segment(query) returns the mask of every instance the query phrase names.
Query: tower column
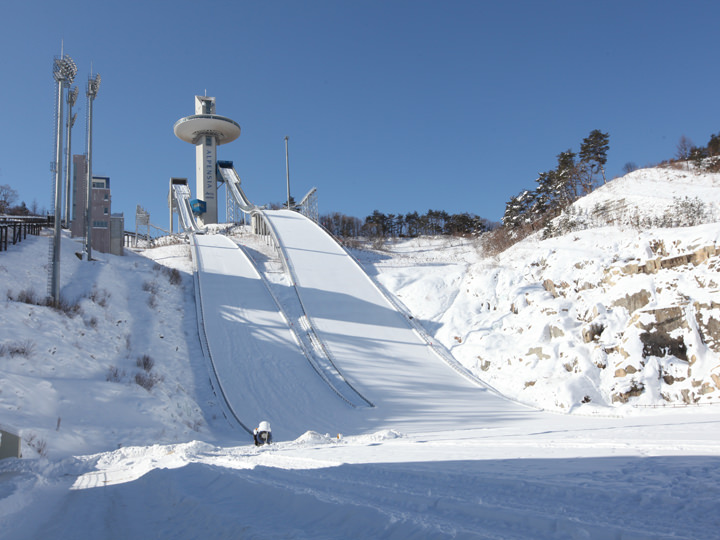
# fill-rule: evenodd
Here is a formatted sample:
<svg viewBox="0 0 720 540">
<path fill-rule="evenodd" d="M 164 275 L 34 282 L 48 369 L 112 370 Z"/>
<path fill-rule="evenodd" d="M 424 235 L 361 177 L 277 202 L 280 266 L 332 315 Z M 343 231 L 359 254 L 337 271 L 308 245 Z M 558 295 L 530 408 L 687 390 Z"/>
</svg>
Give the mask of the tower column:
<svg viewBox="0 0 720 540">
<path fill-rule="evenodd" d="M 206 212 L 199 217 L 200 221 L 205 224 L 218 222 L 217 189 L 217 180 L 216 173 L 217 153 L 215 141 L 215 137 L 206 134 L 202 139 L 201 143 L 196 145 L 196 190 L 197 198 L 203 200 L 206 204 Z"/>
</svg>

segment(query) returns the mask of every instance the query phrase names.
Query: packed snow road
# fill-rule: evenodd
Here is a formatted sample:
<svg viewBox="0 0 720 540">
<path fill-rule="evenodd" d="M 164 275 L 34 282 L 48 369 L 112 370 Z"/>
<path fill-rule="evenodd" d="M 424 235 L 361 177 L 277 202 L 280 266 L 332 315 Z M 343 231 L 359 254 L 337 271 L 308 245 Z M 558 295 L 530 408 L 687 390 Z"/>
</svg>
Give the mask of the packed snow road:
<svg viewBox="0 0 720 540">
<path fill-rule="evenodd" d="M 0 510 L 0 526 L 7 526 L 12 538 L 125 538 L 242 539 L 279 538 L 312 539 L 359 538 L 365 539 L 448 538 L 460 539 L 669 540 L 709 540 L 717 538 L 720 461 L 717 454 L 718 415 L 681 412 L 640 419 L 596 419 L 583 428 L 568 417 L 555 417 L 555 424 L 497 423 L 487 429 L 407 435 L 389 430 L 341 439 L 308 431 L 298 439 L 259 449 L 253 446 L 221 447 L 199 442 L 128 448 L 51 464 L 32 459 L 0 473 L 4 498 Z"/>
</svg>

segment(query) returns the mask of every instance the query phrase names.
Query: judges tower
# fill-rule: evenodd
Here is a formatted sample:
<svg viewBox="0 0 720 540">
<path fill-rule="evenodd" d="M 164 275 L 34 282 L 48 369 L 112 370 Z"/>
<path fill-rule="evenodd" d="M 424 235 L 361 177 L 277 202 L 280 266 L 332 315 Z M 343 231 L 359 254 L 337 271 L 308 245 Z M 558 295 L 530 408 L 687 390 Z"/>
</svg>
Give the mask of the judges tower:
<svg viewBox="0 0 720 540">
<path fill-rule="evenodd" d="M 215 97 L 195 96 L 195 114 L 179 119 L 174 126 L 174 132 L 177 137 L 196 146 L 196 196 L 199 201 L 203 201 L 204 207 L 198 205 L 198 220 L 203 224 L 218 223 L 217 184 L 216 166 L 217 160 L 216 147 L 233 141 L 239 137 L 241 129 L 238 123 L 226 117 L 215 114 Z"/>
</svg>

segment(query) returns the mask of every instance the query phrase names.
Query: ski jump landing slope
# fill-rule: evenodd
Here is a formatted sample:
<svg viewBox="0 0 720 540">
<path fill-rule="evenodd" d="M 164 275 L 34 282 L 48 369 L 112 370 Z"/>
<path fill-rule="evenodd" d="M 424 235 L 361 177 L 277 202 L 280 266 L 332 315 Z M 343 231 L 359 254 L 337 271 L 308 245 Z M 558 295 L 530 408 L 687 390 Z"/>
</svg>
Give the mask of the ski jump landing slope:
<svg viewBox="0 0 720 540">
<path fill-rule="evenodd" d="M 269 420 L 277 440 L 295 438 L 308 430 L 332 433 L 352 419 L 349 414 L 353 408 L 340 399 L 314 370 L 304 355 L 274 299 L 252 263 L 237 245 L 223 235 L 195 235 L 193 240 L 201 318 L 216 382 L 233 414 L 250 431 L 262 420 Z"/>
<path fill-rule="evenodd" d="M 405 317 L 390 303 L 360 266 L 319 226 L 301 214 L 287 210 L 263 211 L 275 231 L 292 273 L 301 302 L 317 333 L 329 350 L 336 366 L 348 382 L 376 406 L 372 408 L 352 411 L 363 419 L 353 423 L 361 429 L 393 428 L 408 432 L 487 427 L 496 421 L 512 418 L 525 419 L 537 413 L 498 396 L 485 387 L 461 375 L 441 359 L 415 331 Z"/>
</svg>

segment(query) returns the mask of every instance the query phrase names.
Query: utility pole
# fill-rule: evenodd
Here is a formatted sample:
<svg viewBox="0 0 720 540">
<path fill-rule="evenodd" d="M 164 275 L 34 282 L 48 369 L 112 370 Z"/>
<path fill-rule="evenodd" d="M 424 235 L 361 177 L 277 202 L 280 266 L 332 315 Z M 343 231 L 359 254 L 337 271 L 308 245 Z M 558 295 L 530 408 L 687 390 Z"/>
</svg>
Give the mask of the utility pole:
<svg viewBox="0 0 720 540">
<path fill-rule="evenodd" d="M 287 207 L 290 211 L 290 191 L 289 168 L 289 164 L 288 143 L 289 137 L 285 136 L 286 162 L 286 169 L 287 191 Z"/>
</svg>

